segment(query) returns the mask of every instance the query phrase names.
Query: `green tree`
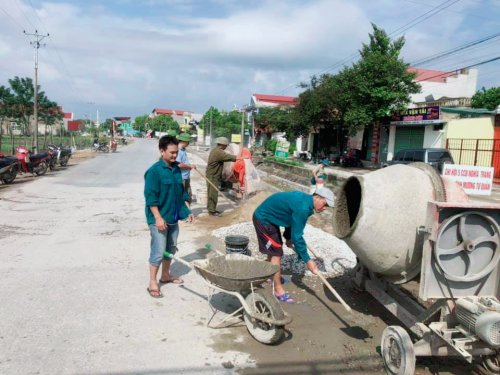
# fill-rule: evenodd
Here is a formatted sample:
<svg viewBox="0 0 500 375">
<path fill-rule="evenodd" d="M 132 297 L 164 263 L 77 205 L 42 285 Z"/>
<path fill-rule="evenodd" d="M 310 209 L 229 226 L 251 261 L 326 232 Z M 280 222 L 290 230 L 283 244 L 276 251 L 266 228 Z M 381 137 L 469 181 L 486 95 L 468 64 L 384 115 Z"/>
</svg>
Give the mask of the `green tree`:
<svg viewBox="0 0 500 375">
<path fill-rule="evenodd" d="M 291 115 L 292 111 L 291 107 L 287 106 L 278 106 L 274 107 L 269 107 L 259 108 L 258 112 L 254 117 L 254 123 L 256 128 L 264 129 L 268 131 L 274 131 L 285 132 L 290 131 Z"/>
<path fill-rule="evenodd" d="M 474 108 L 484 108 L 490 110 L 495 110 L 500 104 L 500 87 L 496 87 L 488 89 L 486 89 L 483 86 L 482 89 L 474 94 L 472 98 L 471 106 Z"/>
<path fill-rule="evenodd" d="M 155 117 L 149 122 L 149 123 L 152 130 L 162 132 L 172 131 L 178 134 L 180 129 L 179 124 L 169 115 L 159 115 Z"/>
<path fill-rule="evenodd" d="M 364 127 L 388 119 L 394 112 L 406 109 L 411 100 L 410 95 L 420 92 L 420 85 L 414 81 L 416 74 L 408 71 L 409 65 L 400 58 L 400 54 L 405 42 L 404 36 L 392 41 L 384 30 L 372 23 L 373 33 L 369 35 L 370 39 L 369 44 L 364 44 L 360 52 L 362 58 L 352 66 L 353 70 L 349 75 L 352 80 L 350 106 L 344 115 L 344 120 L 348 126 L 349 134 L 354 134 Z"/>
<path fill-rule="evenodd" d="M 141 132 L 145 132 L 149 127 L 148 121 L 150 120 L 149 116 L 146 114 L 138 116 L 134 119 L 133 128 L 133 129 L 138 131 Z"/>
<path fill-rule="evenodd" d="M 99 129 L 102 131 L 106 132 L 111 130 L 112 128 L 113 120 L 109 118 L 102 123 L 100 125 Z"/>
<path fill-rule="evenodd" d="M 8 87 L 0 86 L 0 153 L 2 148 L 3 132 L 3 124 L 12 117 L 12 104 L 14 97 L 13 93 L 11 91 Z M 13 134 L 12 129 L 9 125 L 8 128 L 10 131 L 12 143 L 13 145 Z"/>
</svg>

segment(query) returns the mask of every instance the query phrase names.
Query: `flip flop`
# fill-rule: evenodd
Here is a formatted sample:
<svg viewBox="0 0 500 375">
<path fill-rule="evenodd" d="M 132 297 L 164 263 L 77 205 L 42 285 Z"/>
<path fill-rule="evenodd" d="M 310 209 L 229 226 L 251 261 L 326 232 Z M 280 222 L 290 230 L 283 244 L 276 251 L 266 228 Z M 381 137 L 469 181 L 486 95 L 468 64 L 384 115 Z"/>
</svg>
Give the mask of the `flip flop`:
<svg viewBox="0 0 500 375">
<path fill-rule="evenodd" d="M 184 283 L 185 282 L 181 279 L 176 277 L 169 279 L 165 281 L 164 281 L 160 279 L 159 282 L 159 283 L 163 284 L 174 283 L 172 284 L 177 284 L 179 285 Z"/>
<path fill-rule="evenodd" d="M 163 298 L 163 294 L 161 293 L 160 289 L 150 289 L 148 286 L 147 290 L 149 294 L 152 298 Z"/>
<path fill-rule="evenodd" d="M 284 302 L 290 304 L 296 303 L 295 302 L 295 300 L 287 293 L 283 293 L 285 294 L 279 295 L 275 294 L 275 296 L 279 301 Z"/>
</svg>

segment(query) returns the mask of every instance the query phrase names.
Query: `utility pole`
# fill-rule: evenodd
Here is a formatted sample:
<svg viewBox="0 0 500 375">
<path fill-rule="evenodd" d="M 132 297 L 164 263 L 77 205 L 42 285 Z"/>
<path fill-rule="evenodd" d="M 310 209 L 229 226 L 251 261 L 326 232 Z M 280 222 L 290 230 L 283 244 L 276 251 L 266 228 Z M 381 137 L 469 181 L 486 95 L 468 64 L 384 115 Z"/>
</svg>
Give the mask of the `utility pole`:
<svg viewBox="0 0 500 375">
<path fill-rule="evenodd" d="M 244 145 L 244 124 L 245 108 L 242 108 L 241 110 L 242 114 L 241 123 L 241 140 L 240 147 L 241 145 L 240 152 L 243 149 Z"/>
<path fill-rule="evenodd" d="M 34 52 L 35 65 L 35 69 L 34 92 L 34 135 L 32 144 L 33 152 L 36 153 L 38 149 L 38 49 L 43 46 L 40 42 L 45 38 L 49 36 L 49 34 L 43 35 L 39 34 L 36 29 L 34 34 L 28 33 L 23 30 L 24 34 L 30 37 L 32 37 L 32 41 L 29 43 L 34 47 L 35 53 Z"/>
</svg>

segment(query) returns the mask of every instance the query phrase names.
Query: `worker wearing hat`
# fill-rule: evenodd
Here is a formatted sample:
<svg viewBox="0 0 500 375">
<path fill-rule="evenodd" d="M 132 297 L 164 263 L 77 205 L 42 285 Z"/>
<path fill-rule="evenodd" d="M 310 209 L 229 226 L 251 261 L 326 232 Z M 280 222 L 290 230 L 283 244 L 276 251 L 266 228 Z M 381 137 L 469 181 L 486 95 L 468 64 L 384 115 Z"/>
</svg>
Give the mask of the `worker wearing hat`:
<svg viewBox="0 0 500 375">
<path fill-rule="evenodd" d="M 207 164 L 206 175 L 207 179 L 219 188 L 222 179 L 223 165 L 224 162 L 233 162 L 242 159 L 241 157 L 237 157 L 224 151 L 227 147 L 229 143 L 228 139 L 224 137 L 218 137 L 216 140 L 216 147 L 212 149 L 209 155 Z M 207 197 L 208 195 L 207 209 L 210 216 L 222 216 L 221 212 L 216 210 L 218 199 L 218 191 L 207 181 Z"/>
<path fill-rule="evenodd" d="M 328 207 L 334 207 L 334 194 L 330 189 L 321 186 L 311 195 L 299 191 L 279 192 L 270 196 L 259 205 L 253 215 L 253 223 L 256 231 L 260 252 L 267 255 L 267 260 L 281 268 L 281 260 L 283 256 L 283 240 L 281 236 L 280 227 L 285 227 L 284 234 L 286 245 L 294 250 L 310 271 L 316 274 L 318 270 L 316 263 L 309 257 L 307 245 L 303 237 L 304 229 L 308 219 L 314 212 L 320 213 Z M 273 287 L 275 297 L 284 302 L 289 303 L 295 302 L 293 298 L 284 290 L 281 279 L 281 270 L 273 276 Z"/>
<path fill-rule="evenodd" d="M 179 142 L 179 148 L 177 158 L 176 160 L 179 164 L 179 168 L 181 169 L 183 186 L 185 191 L 189 196 L 188 205 L 190 205 L 192 201 L 192 193 L 190 183 L 190 173 L 191 169 L 196 169 L 196 166 L 194 164 L 190 164 L 187 154 L 186 149 L 189 145 L 191 138 L 190 134 L 186 133 L 181 133 L 177 138 Z"/>
</svg>

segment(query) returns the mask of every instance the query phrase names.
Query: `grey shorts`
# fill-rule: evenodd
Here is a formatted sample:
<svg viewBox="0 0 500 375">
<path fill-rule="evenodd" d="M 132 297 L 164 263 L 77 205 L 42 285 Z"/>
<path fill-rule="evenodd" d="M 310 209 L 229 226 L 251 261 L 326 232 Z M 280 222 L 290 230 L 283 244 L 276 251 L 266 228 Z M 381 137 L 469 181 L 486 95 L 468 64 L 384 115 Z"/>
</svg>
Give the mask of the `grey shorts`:
<svg viewBox="0 0 500 375">
<path fill-rule="evenodd" d="M 154 266 L 159 266 L 163 259 L 163 255 L 164 251 L 167 251 L 174 255 L 177 251 L 177 240 L 179 233 L 179 227 L 178 223 L 174 224 L 168 224 L 166 231 L 159 231 L 155 224 L 149 225 L 151 236 L 151 247 L 150 252 L 149 263 Z"/>
</svg>

